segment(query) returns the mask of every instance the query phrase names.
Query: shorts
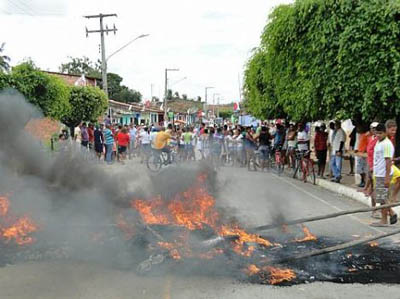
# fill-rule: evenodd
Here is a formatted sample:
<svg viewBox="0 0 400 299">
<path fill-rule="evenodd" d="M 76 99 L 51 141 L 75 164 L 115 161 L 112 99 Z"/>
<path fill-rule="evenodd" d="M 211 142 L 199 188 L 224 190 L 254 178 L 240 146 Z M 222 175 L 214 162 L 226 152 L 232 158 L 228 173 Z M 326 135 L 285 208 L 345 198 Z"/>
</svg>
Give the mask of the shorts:
<svg viewBox="0 0 400 299">
<path fill-rule="evenodd" d="M 95 151 L 98 153 L 103 153 L 103 144 L 101 143 L 95 143 Z"/>
<path fill-rule="evenodd" d="M 81 141 L 81 144 L 82 146 L 87 148 L 89 143 L 88 141 Z"/>
<path fill-rule="evenodd" d="M 356 173 L 359 174 L 366 174 L 367 172 L 367 162 L 366 158 L 362 157 L 355 156 L 356 166 Z"/>
<path fill-rule="evenodd" d="M 389 188 L 386 188 L 385 185 L 385 178 L 383 177 L 375 177 L 375 185 L 376 201 L 377 203 L 384 204 L 388 202 L 389 198 Z"/>
<path fill-rule="evenodd" d="M 327 160 L 327 150 L 319 150 L 317 151 L 316 152 L 316 156 L 318 160 L 318 161 L 321 165 L 325 165 Z"/>
<path fill-rule="evenodd" d="M 184 147 L 186 152 L 190 152 L 194 149 L 193 148 L 192 144 L 185 144 Z"/>
<path fill-rule="evenodd" d="M 118 146 L 118 153 L 125 153 L 127 149 L 127 147 L 125 146 Z"/>
<path fill-rule="evenodd" d="M 269 153 L 270 151 L 268 146 L 262 145 L 259 148 L 259 152 L 261 153 L 261 157 L 263 160 L 267 160 L 269 157 Z"/>
</svg>

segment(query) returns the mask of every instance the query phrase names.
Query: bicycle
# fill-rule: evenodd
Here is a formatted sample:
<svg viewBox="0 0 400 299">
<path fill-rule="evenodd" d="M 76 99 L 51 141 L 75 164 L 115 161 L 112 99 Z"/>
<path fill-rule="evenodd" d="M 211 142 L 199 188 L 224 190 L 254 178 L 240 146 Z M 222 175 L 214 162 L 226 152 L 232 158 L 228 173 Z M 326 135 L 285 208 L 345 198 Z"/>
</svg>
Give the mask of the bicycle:
<svg viewBox="0 0 400 299">
<path fill-rule="evenodd" d="M 273 165 L 273 167 L 278 175 L 280 175 L 282 174 L 284 170 L 284 166 L 282 154 L 282 149 L 279 145 L 279 147 L 275 148 L 273 155 L 274 159 L 275 160 L 271 162 L 271 168 Z"/>
<path fill-rule="evenodd" d="M 293 178 L 300 178 L 300 170 L 301 168 L 302 178 L 303 182 L 305 183 L 308 181 L 314 185 L 316 184 L 316 176 L 315 172 L 314 163 L 312 159 L 310 157 L 311 151 L 296 151 L 296 157 L 297 163 L 296 168 L 293 175 Z"/>
<path fill-rule="evenodd" d="M 168 166 L 168 165 L 173 163 L 177 163 L 177 154 L 175 150 L 171 149 L 170 155 L 171 159 L 171 162 L 168 161 L 168 154 L 162 150 L 152 149 L 152 151 L 146 162 L 147 166 L 148 169 L 153 172 L 159 172 L 163 166 Z"/>
</svg>

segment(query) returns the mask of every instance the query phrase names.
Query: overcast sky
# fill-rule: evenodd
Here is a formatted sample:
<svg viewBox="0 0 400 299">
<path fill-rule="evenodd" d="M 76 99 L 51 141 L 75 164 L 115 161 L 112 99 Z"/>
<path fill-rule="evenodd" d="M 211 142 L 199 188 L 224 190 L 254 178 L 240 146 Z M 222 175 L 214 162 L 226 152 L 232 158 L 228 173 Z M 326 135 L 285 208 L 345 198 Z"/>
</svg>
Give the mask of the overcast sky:
<svg viewBox="0 0 400 299">
<path fill-rule="evenodd" d="M 164 90 L 164 68 L 180 68 L 179 72 L 170 73 L 171 88 L 191 97 L 201 96 L 204 100 L 204 88 L 211 85 L 216 89 L 209 92 L 209 101 L 212 101 L 214 92 L 220 94 L 221 102 L 233 102 L 239 99 L 238 75 L 243 76 L 244 65 L 251 54 L 252 49 L 258 45 L 261 32 L 273 7 L 280 4 L 293 2 L 289 0 L 250 0 L 246 1 L 234 0 L 162 0 L 132 1 L 114 0 L 0 0 L 0 42 L 6 42 L 5 53 L 12 58 L 11 64 L 14 65 L 29 57 L 43 70 L 57 71 L 60 64 L 67 61 L 68 56 L 78 57 L 87 56 L 94 61 L 100 58 L 99 48 L 100 34 L 92 34 L 86 39 L 85 28 L 96 31 L 99 27 L 99 19 L 85 19 L 81 16 L 102 13 L 117 13 L 118 17 L 105 18 L 105 24 L 111 27 L 115 24 L 118 30 L 116 35 L 111 34 L 106 37 L 106 50 L 107 56 L 140 34 L 150 34 L 150 36 L 139 40 L 110 59 L 108 65 L 108 71 L 117 73 L 124 78 L 123 84 L 140 91 L 146 100 L 151 98 L 151 87 L 153 83 L 153 95 L 161 98 Z"/>
</svg>

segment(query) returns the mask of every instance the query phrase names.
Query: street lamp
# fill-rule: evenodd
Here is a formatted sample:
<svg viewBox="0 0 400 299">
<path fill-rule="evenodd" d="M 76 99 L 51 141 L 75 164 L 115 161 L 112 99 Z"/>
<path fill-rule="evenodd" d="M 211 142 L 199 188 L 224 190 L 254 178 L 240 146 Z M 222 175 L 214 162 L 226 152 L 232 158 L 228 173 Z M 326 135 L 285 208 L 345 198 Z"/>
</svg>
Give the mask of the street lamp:
<svg viewBox="0 0 400 299">
<path fill-rule="evenodd" d="M 106 58 L 106 62 L 113 56 L 122 50 L 127 47 L 134 42 L 139 39 L 149 36 L 151 34 L 144 34 L 140 35 L 133 39 L 123 46 L 114 52 Z"/>
<path fill-rule="evenodd" d="M 107 63 L 110 58 L 128 46 L 138 39 L 143 38 L 149 36 L 149 34 L 142 34 L 130 41 L 126 44 L 114 52 L 105 59 L 104 76 L 103 81 L 104 79 L 103 85 L 103 89 L 107 96 L 108 99 L 108 90 L 107 71 Z"/>
<path fill-rule="evenodd" d="M 167 121 L 167 104 L 168 86 L 168 72 L 171 71 L 179 71 L 179 69 L 172 69 L 166 68 L 165 71 L 165 91 L 163 104 L 164 112 L 164 121 L 165 125 Z"/>
</svg>

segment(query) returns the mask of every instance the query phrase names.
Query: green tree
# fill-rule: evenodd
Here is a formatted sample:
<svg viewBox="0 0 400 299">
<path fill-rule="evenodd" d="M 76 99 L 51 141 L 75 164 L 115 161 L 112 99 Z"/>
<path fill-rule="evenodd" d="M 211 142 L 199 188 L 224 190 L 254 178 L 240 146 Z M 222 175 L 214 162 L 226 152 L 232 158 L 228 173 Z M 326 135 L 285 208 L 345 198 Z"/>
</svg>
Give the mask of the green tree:
<svg viewBox="0 0 400 299">
<path fill-rule="evenodd" d="M 141 102 L 142 98 L 142 96 L 140 92 L 135 90 L 129 89 L 129 88 L 125 86 L 121 86 L 121 88 L 119 92 L 115 95 L 115 100 L 120 102 L 131 103 L 137 103 Z"/>
<path fill-rule="evenodd" d="M 29 102 L 41 109 L 45 116 L 57 119 L 61 119 L 70 110 L 69 99 L 69 89 L 63 81 L 53 76 L 44 73 L 37 69 L 31 61 L 27 61 L 17 66 L 12 69 L 11 77 L 8 79 L 10 83 L 10 87 L 13 87 L 23 94 Z"/>
<path fill-rule="evenodd" d="M 116 98 L 117 94 L 121 92 L 122 89 L 121 84 L 122 80 L 123 82 L 123 78 L 117 74 L 113 73 L 107 73 L 108 91 L 110 99 L 117 100 Z"/>
<path fill-rule="evenodd" d="M 69 62 L 62 64 L 59 68 L 60 73 L 65 73 L 73 75 L 81 75 L 83 74 L 90 77 L 101 78 L 101 61 L 99 60 L 95 61 L 97 62 L 92 62 L 88 57 L 84 56 L 81 58 L 67 57 L 71 60 Z"/>
<path fill-rule="evenodd" d="M 283 114 L 294 120 L 310 120 L 334 118 L 350 118 L 360 123 L 376 119 L 383 120 L 400 114 L 400 41 L 400 1 L 384 0 L 297 0 L 293 4 L 278 6 L 270 16 L 262 35 L 261 44 L 247 64 L 245 75 L 245 86 L 246 108 L 258 115 L 269 116 Z"/>
<path fill-rule="evenodd" d="M 83 87 L 79 86 L 75 86 L 71 88 L 69 100 L 71 107 L 70 111 L 62 118 L 62 122 L 66 125 L 71 128 L 71 133 L 73 132 L 73 128 L 77 126 L 81 121 L 87 121 L 96 122 L 99 117 L 103 115 L 107 108 L 108 104 L 107 98 L 103 91 L 97 87 L 87 86 Z"/>
<path fill-rule="evenodd" d="M 2 43 L 0 47 L 0 72 L 8 72 L 10 68 L 9 61 L 10 63 L 10 57 L 3 55 L 5 44 L 6 43 Z"/>
<path fill-rule="evenodd" d="M 168 89 L 167 92 L 167 100 L 172 100 L 173 98 L 173 91 L 170 89 Z"/>
</svg>

